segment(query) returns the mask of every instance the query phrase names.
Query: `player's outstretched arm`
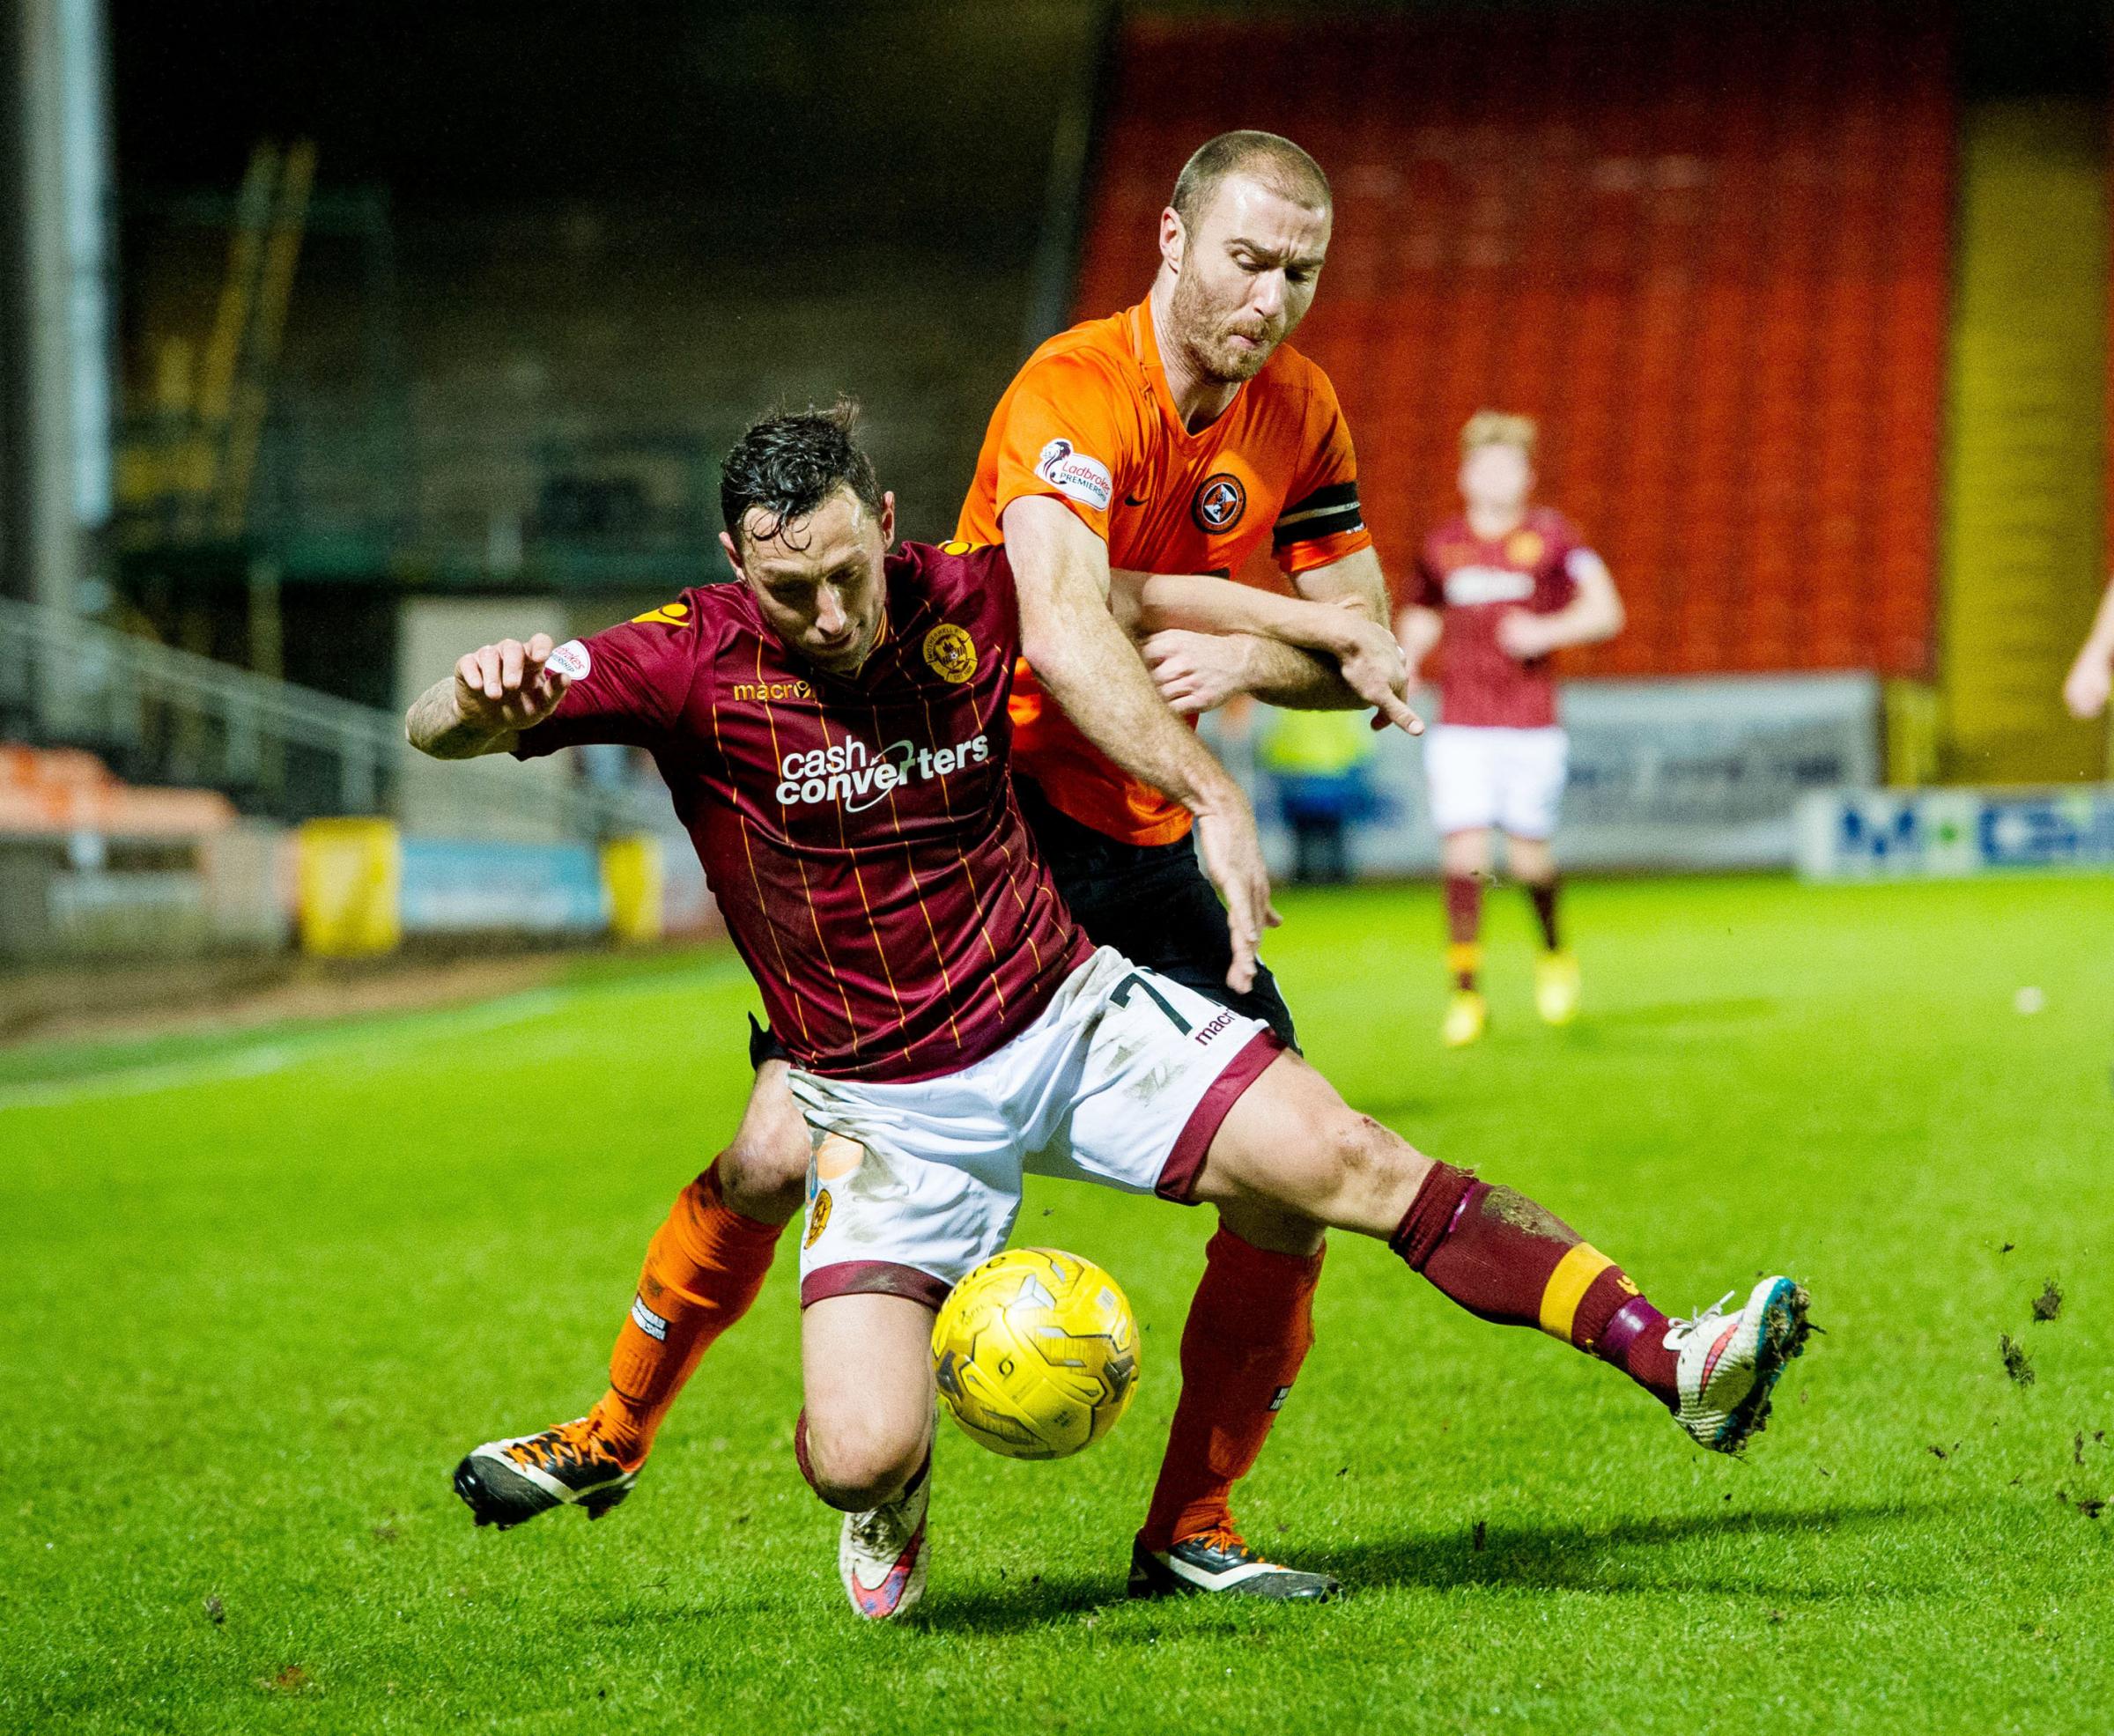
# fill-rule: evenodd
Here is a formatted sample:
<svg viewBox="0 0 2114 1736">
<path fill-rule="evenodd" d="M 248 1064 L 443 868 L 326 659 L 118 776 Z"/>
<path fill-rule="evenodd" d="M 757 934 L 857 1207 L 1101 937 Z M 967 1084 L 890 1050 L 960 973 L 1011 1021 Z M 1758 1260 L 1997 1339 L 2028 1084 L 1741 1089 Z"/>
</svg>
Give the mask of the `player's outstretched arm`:
<svg viewBox="0 0 2114 1736">
<path fill-rule="evenodd" d="M 2063 698 L 2072 714 L 2081 720 L 2096 716 L 2107 706 L 2110 687 L 2114 687 L 2114 581 L 2110 581 L 2103 597 L 2091 630 L 2079 651 L 2063 686 Z"/>
<path fill-rule="evenodd" d="M 1023 651 L 1044 686 L 1083 734 L 1120 766 L 1189 809 L 1194 816 L 1204 868 L 1226 900 L 1233 956 L 1228 983 L 1243 993 L 1252 986 L 1260 931 L 1276 922 L 1253 816 L 1243 792 L 1194 734 L 1176 720 L 1111 612 L 1105 544 L 1061 501 L 1034 495 L 1014 500 L 1002 515 L 1004 541 L 1018 591 Z"/>
<path fill-rule="evenodd" d="M 414 748 L 436 758 L 459 759 L 511 750 L 523 730 L 542 722 L 555 711 L 569 683 L 566 676 L 545 666 L 555 647 L 549 635 L 539 633 L 525 643 L 510 639 L 480 647 L 459 659 L 453 674 L 432 685 L 409 708 L 405 737 Z"/>
</svg>

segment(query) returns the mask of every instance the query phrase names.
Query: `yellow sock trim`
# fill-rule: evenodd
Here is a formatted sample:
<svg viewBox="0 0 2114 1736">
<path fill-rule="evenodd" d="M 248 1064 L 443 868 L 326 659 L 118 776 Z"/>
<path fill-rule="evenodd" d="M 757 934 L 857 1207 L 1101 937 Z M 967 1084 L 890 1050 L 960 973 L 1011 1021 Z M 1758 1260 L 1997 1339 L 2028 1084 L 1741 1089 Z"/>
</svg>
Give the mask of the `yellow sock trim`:
<svg viewBox="0 0 2114 1736">
<path fill-rule="evenodd" d="M 1449 974 L 1474 973 L 1480 969 L 1482 953 L 1480 942 L 1450 942 L 1446 949 L 1446 969 Z"/>
<path fill-rule="evenodd" d="M 1577 1310 L 1595 1279 L 1615 1263 L 1590 1245 L 1580 1242 L 1568 1250 L 1548 1281 L 1539 1307 L 1539 1325 L 1544 1332 L 1569 1344 Z"/>
</svg>

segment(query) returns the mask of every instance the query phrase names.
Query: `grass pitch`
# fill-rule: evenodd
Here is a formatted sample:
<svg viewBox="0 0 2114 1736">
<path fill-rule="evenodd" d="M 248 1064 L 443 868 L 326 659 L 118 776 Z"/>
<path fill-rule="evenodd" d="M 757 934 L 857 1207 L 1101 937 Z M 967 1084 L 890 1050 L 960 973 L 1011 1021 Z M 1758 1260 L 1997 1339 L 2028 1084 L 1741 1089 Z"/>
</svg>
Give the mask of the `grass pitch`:
<svg viewBox="0 0 2114 1736">
<path fill-rule="evenodd" d="M 1319 1342 L 1240 1508 L 1251 1536 L 1292 1561 L 1332 1565 L 1355 1595 L 1321 1610 L 1126 1604 L 1123 1570 L 1176 1393 L 1175 1344 L 1209 1224 L 1204 1215 L 1053 1184 L 1031 1186 L 1020 1235 L 1076 1249 L 1119 1273 L 1146 1323 L 1143 1388 L 1129 1417 L 1101 1447 L 1055 1466 L 1000 1461 L 942 1425 L 927 1619 L 905 1631 L 856 1627 L 834 1582 L 834 1520 L 801 1484 L 787 1446 L 798 1378 L 791 1241 L 756 1312 L 708 1358 L 629 1504 L 600 1524 L 560 1512 L 510 1534 L 475 1533 L 447 1479 L 468 1444 L 577 1414 L 594 1396 L 647 1233 L 731 1126 L 746 1084 L 739 1016 L 754 997 L 730 958 L 583 971 L 566 986 L 451 1012 L 152 1045 L 0 1055 L 0 1305 L 6 1485 L 0 1534 L 0 1727 L 11 1731 L 791 1731 L 2071 1729 L 2105 1728 L 2113 1698 L 2114 1399 L 2114 1106 L 2106 883 L 1816 890 L 1772 881 L 1578 885 L 1570 901 L 1588 1011 L 1561 1033 L 1533 1022 L 1517 900 L 1495 901 L 1491 1038 L 1474 1053 L 1438 1051 L 1439 912 L 1428 890 L 1293 897 L 1271 949 L 1312 1055 L 1351 1097 L 1432 1152 L 1521 1186 L 1569 1218 L 1677 1311 L 1779 1266 L 1809 1283 L 1822 1326 L 1747 1463 L 1706 1458 L 1608 1369 L 1459 1312 L 1376 1245 L 1338 1237 L 1319 1299 Z"/>
</svg>

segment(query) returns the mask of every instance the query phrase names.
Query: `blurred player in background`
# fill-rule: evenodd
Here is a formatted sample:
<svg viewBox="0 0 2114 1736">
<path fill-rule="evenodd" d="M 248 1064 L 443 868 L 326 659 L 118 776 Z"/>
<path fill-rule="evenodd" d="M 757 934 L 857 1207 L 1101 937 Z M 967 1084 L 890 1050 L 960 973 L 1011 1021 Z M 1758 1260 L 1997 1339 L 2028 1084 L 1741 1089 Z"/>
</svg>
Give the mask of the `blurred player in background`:
<svg viewBox="0 0 2114 1736">
<path fill-rule="evenodd" d="M 1031 355 L 994 410 L 957 534 L 963 546 L 1002 543 L 1024 595 L 1047 598 L 1082 642 L 1108 627 L 1063 610 L 1111 610 L 1138 634 L 1162 698 L 1192 718 L 1244 691 L 1287 707 L 1376 707 L 1403 728 L 1421 728 L 1401 699 L 1407 669 L 1389 627 L 1385 583 L 1360 512 L 1352 442 L 1327 374 L 1283 344 L 1310 306 L 1330 240 L 1334 211 L 1327 177 L 1304 150 L 1275 135 L 1238 131 L 1208 141 L 1183 168 L 1159 226 L 1160 270 L 1145 300 L 1054 337 Z M 565 1502 L 603 1512 L 628 1490 L 669 1407 L 707 1347 L 751 1304 L 807 1182 L 810 1137 L 789 1090 L 784 1045 L 759 1033 L 756 1086 L 736 1139 L 681 1195 L 649 1247 L 637 1294 L 611 1357 L 610 1389 L 587 1418 L 475 1449 L 457 1469 L 457 1488 L 483 1522 L 511 1525 Z M 1294 1041 L 1290 1014 L 1255 952 L 1268 905 L 1213 893 L 1228 883 L 1220 835 L 1246 811 L 1245 797 L 1201 747 L 1186 806 L 1113 764 L 1055 704 L 1024 662 L 1011 701 L 1016 784 L 1024 814 L 1067 905 L 1093 939 Z M 1312 1297 L 1322 1262 L 1322 1226 L 1265 1202 L 1225 1202 L 1182 1344 L 1184 1387 L 1164 1469 L 1132 1557 L 1134 1594 L 1223 1591 L 1282 1599 L 1326 1598 L 1335 1582 L 1262 1561 L 1233 1529 L 1229 1491 L 1253 1463 L 1312 1341 Z M 1298 598 L 1225 583 L 1268 544 Z"/>
<path fill-rule="evenodd" d="M 1467 511 L 1432 531 L 1421 546 L 1409 601 L 1397 620 L 1397 633 L 1413 674 L 1436 646 L 1440 652 L 1441 720 L 1424 744 L 1431 816 L 1439 833 L 1453 991 L 1440 1031 L 1446 1046 L 1466 1046 L 1483 1035 L 1488 1012 L 1479 985 L 1482 892 L 1493 872 L 1493 831 L 1504 833 L 1508 871 L 1529 893 L 1543 944 L 1535 966 L 1535 1001 L 1541 1018 L 1565 1024 L 1577 1014 L 1580 988 L 1577 960 L 1561 942 L 1556 864 L 1551 848 L 1567 768 L 1567 740 L 1557 719 L 1551 654 L 1564 646 L 1602 642 L 1622 630 L 1624 610 L 1607 565 L 1562 514 L 1531 504 L 1536 425 L 1530 417 L 1483 410 L 1464 425 L 1459 484 Z"/>
<path fill-rule="evenodd" d="M 2114 581 L 2109 582 L 2090 630 L 2076 656 L 2063 687 L 2063 698 L 2071 713 L 2081 721 L 2099 715 L 2105 709 L 2114 681 Z"/>
</svg>

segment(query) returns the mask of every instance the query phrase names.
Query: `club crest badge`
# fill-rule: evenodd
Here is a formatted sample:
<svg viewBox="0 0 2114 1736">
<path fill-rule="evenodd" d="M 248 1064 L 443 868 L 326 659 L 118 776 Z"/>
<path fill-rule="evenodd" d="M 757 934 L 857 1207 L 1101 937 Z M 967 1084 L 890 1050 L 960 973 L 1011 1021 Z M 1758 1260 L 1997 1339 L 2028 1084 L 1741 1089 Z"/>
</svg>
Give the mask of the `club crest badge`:
<svg viewBox="0 0 2114 1736">
<path fill-rule="evenodd" d="M 975 676 L 978 667 L 978 652 L 967 630 L 952 624 L 942 624 L 931 629 L 923 639 L 922 653 L 929 667 L 946 682 L 955 684 L 965 683 Z"/>
<path fill-rule="evenodd" d="M 1192 514 L 1197 528 L 1209 535 L 1225 535 L 1237 528 L 1245 513 L 1246 499 L 1244 486 L 1237 476 L 1228 472 L 1217 472 L 1203 480 L 1193 499 Z"/>
</svg>

